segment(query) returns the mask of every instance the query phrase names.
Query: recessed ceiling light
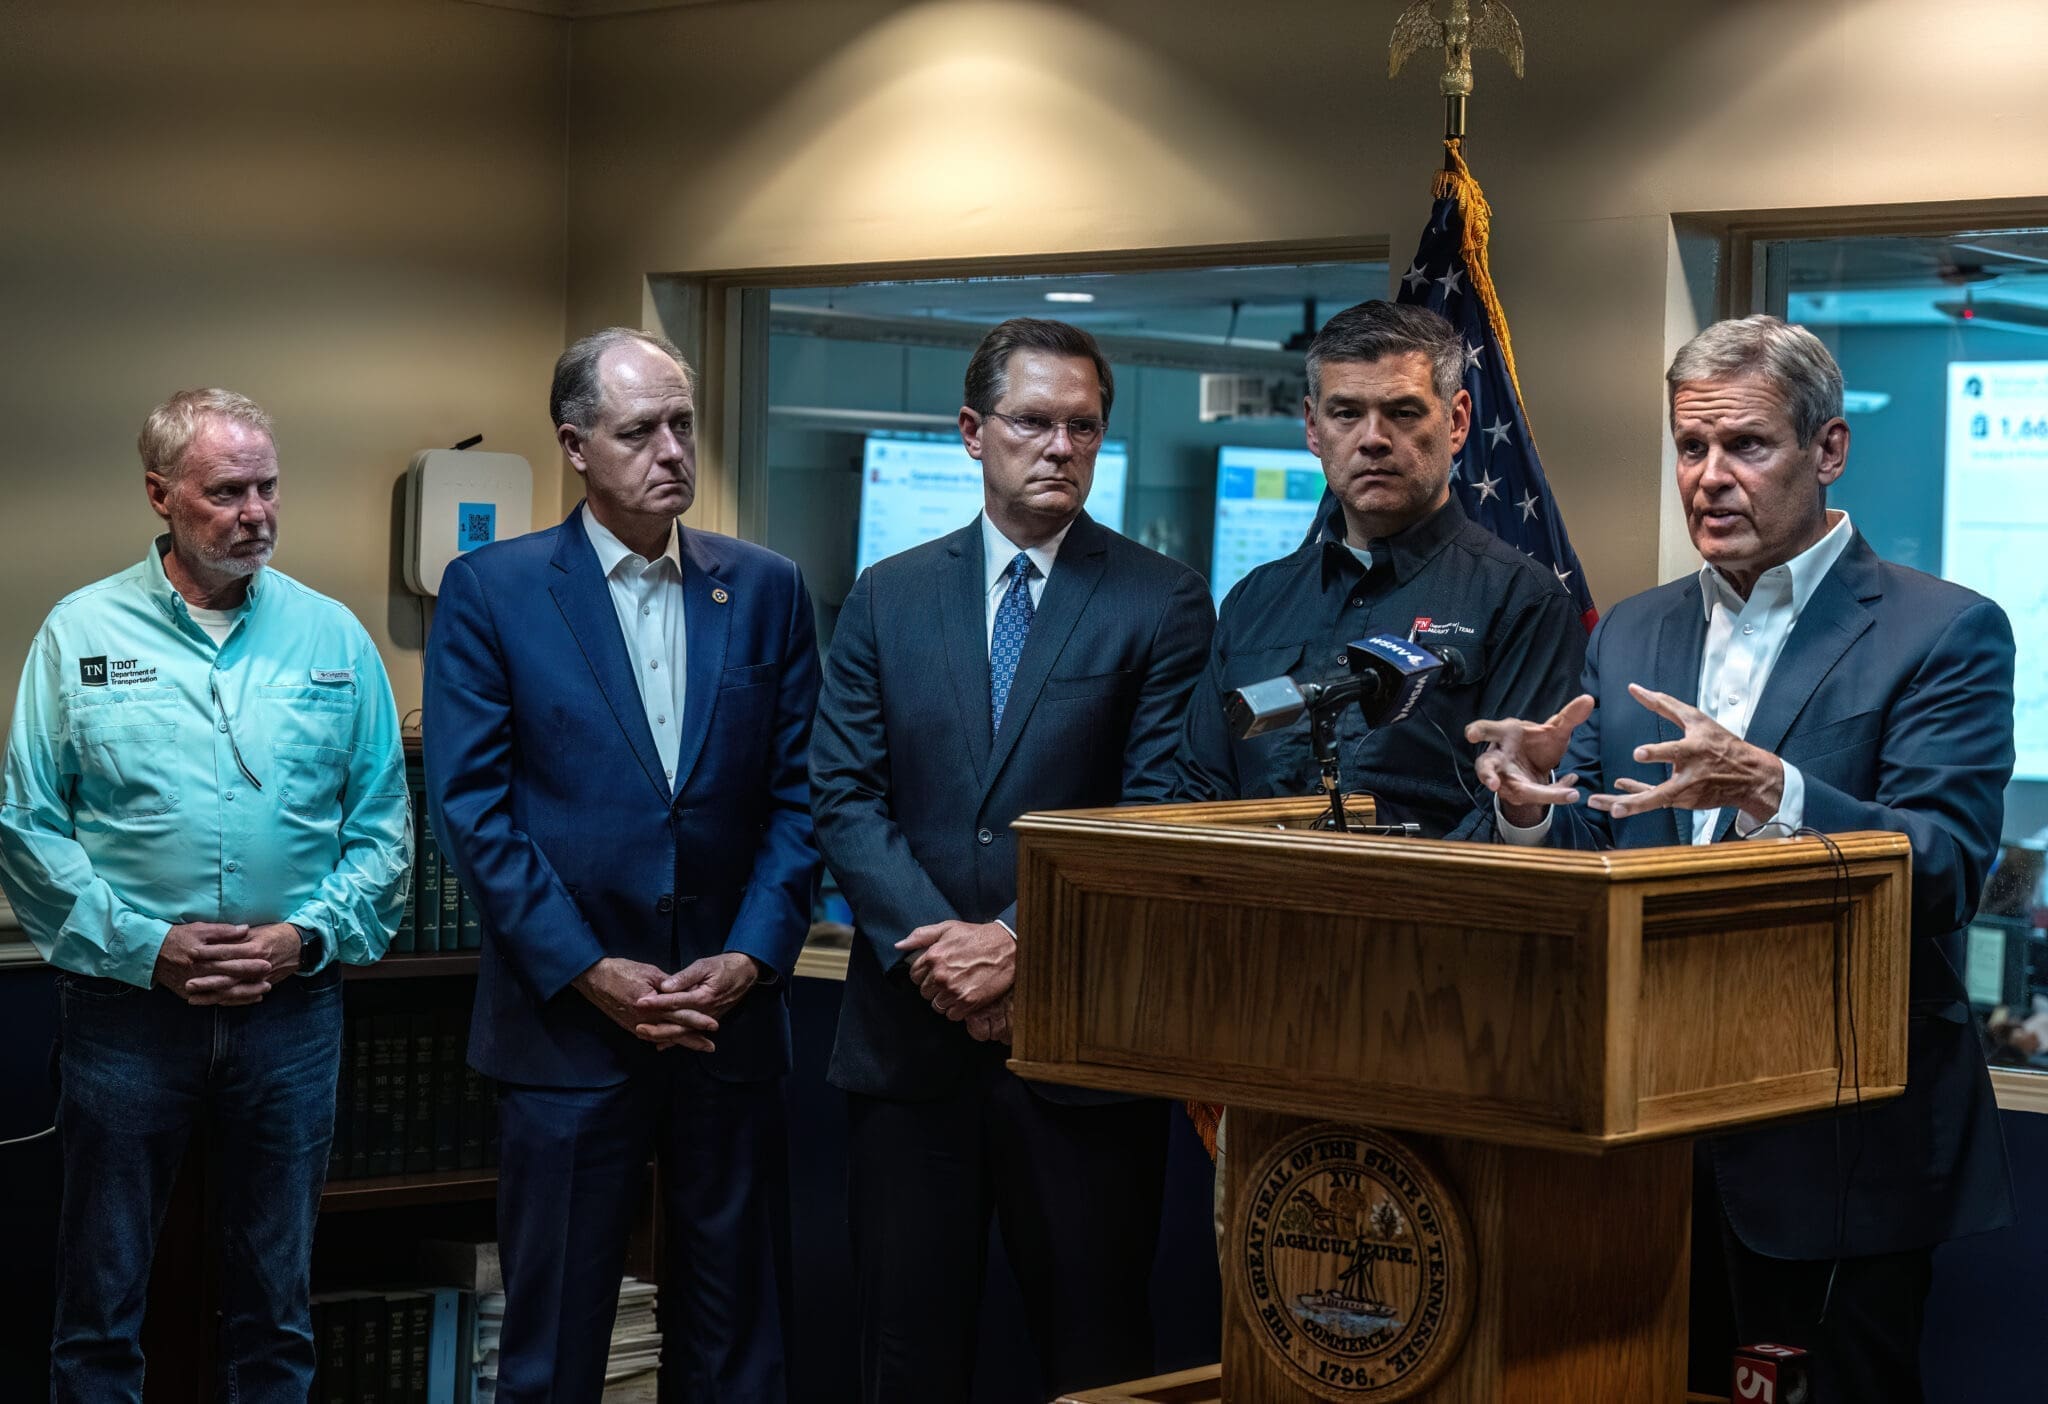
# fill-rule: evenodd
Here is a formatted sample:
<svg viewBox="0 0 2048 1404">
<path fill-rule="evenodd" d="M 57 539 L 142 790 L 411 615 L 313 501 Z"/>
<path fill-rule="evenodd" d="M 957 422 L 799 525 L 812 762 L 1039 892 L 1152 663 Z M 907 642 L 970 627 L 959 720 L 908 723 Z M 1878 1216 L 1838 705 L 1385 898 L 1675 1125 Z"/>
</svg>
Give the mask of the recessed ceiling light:
<svg viewBox="0 0 2048 1404">
<path fill-rule="evenodd" d="M 1047 302 L 1082 304 L 1093 303 L 1096 299 L 1095 294 L 1089 292 L 1073 291 L 1052 291 L 1043 295 Z"/>
</svg>

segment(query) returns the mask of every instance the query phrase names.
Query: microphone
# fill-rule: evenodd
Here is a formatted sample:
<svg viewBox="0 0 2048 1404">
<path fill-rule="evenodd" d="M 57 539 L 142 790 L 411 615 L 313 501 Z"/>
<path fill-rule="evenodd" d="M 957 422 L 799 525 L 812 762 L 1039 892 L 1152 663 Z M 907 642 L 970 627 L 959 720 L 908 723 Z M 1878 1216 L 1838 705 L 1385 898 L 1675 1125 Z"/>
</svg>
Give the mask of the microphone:
<svg viewBox="0 0 2048 1404">
<path fill-rule="evenodd" d="M 1407 719 L 1434 686 L 1466 682 L 1471 674 L 1463 654 L 1449 647 L 1428 648 L 1391 635 L 1375 635 L 1346 645 L 1347 673 L 1323 682 L 1298 683 L 1288 675 L 1257 682 L 1229 693 L 1225 700 L 1227 718 L 1235 735 L 1245 739 L 1290 726 L 1305 716 L 1333 713 L 1354 702 L 1358 705 L 1368 726 L 1375 728 Z"/>
</svg>

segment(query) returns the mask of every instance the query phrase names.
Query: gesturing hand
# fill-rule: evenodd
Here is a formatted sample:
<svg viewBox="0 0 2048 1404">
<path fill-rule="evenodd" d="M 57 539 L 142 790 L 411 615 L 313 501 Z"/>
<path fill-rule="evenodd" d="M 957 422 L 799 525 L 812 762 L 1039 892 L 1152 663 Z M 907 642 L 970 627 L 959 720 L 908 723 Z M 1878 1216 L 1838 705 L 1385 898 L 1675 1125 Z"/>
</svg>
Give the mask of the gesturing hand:
<svg viewBox="0 0 2048 1404">
<path fill-rule="evenodd" d="M 1576 774 L 1550 779 L 1566 751 L 1572 734 L 1591 714 L 1596 703 L 1590 694 L 1581 694 L 1542 724 L 1513 719 L 1473 721 L 1464 729 L 1467 742 L 1487 745 L 1474 765 L 1479 780 L 1498 797 L 1502 816 L 1519 827 L 1532 827 L 1541 821 L 1546 806 L 1577 803 Z"/>
<path fill-rule="evenodd" d="M 758 968 L 752 958 L 744 954 L 727 952 L 697 960 L 680 971 L 662 978 L 658 991 L 640 996 L 636 1002 L 644 1021 L 635 1033 L 660 1045 L 689 1047 L 701 1051 L 710 1051 L 709 1040 L 691 1041 L 690 1032 L 678 1016 L 692 1012 L 718 1020 L 754 986 L 758 979 Z"/>
<path fill-rule="evenodd" d="M 257 1003 L 270 989 L 271 958 L 268 944 L 253 936 L 248 925 L 205 922 L 190 922 L 171 926 L 160 949 L 152 979 L 192 1005 L 243 1005 Z"/>
<path fill-rule="evenodd" d="M 1638 746 L 1632 754 L 1636 762 L 1671 765 L 1671 777 L 1654 787 L 1629 778 L 1616 779 L 1617 794 L 1592 795 L 1588 805 L 1617 818 L 1670 807 L 1692 810 L 1714 810 L 1732 806 L 1760 823 L 1776 812 L 1783 797 L 1784 769 L 1781 759 L 1738 738 L 1698 708 L 1663 693 L 1631 683 L 1629 693 L 1651 711 L 1681 726 L 1681 739 Z"/>
<path fill-rule="evenodd" d="M 937 1012 L 957 1022 L 1007 993 L 1014 981 L 1016 940 L 1000 922 L 979 923 L 950 920 L 918 927 L 895 946 L 897 950 L 919 952 L 911 966 L 910 977 Z"/>
<path fill-rule="evenodd" d="M 654 1017 L 638 1003 L 644 997 L 660 994 L 668 973 L 653 965 L 609 956 L 596 962 L 575 978 L 573 986 L 618 1026 L 646 1041 L 663 1046 L 682 1046 L 705 1052 L 713 1051 L 711 1036 L 719 1028 L 716 1018 L 696 1008 L 683 1008 Z"/>
</svg>

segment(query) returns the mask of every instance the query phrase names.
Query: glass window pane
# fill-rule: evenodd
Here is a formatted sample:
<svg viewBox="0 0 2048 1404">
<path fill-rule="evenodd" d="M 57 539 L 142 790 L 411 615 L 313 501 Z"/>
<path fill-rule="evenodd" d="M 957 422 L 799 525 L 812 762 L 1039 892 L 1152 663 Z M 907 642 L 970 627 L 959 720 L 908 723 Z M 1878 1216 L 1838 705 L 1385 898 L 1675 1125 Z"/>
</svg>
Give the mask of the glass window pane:
<svg viewBox="0 0 2048 1404">
<path fill-rule="evenodd" d="M 1251 568 L 1299 546 L 1322 490 L 1321 467 L 1306 450 L 1301 417 L 1302 353 L 1321 321 L 1348 305 L 1389 293 L 1389 269 L 1382 260 L 1081 275 L 978 277 L 770 289 L 747 300 L 768 326 L 767 401 L 758 432 L 765 451 L 744 452 L 743 509 L 762 543 L 799 563 L 818 607 L 820 646 L 828 649 L 839 609 L 859 571 L 879 559 L 968 525 L 981 510 L 980 470 L 962 446 L 958 424 L 966 366 L 981 336 L 1006 317 L 1031 316 L 1066 320 L 1095 334 L 1111 362 L 1115 393 L 1086 510 L 1097 520 L 1208 575 L 1219 591 Z M 829 882 L 817 915 L 826 922 L 846 922 L 850 913 Z"/>
</svg>

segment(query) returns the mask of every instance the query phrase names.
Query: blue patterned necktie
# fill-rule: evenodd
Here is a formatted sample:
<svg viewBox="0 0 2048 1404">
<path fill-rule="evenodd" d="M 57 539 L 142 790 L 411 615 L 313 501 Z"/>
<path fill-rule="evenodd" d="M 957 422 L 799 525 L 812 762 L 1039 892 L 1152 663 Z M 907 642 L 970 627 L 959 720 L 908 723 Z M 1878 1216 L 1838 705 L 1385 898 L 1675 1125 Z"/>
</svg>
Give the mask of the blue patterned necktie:
<svg viewBox="0 0 2048 1404">
<path fill-rule="evenodd" d="M 1036 569 L 1028 555 L 1020 551 L 1006 570 L 1009 584 L 996 610 L 990 652 L 992 736 L 998 734 L 1016 670 L 1035 611 L 1031 598 L 1029 582 Z"/>
</svg>

